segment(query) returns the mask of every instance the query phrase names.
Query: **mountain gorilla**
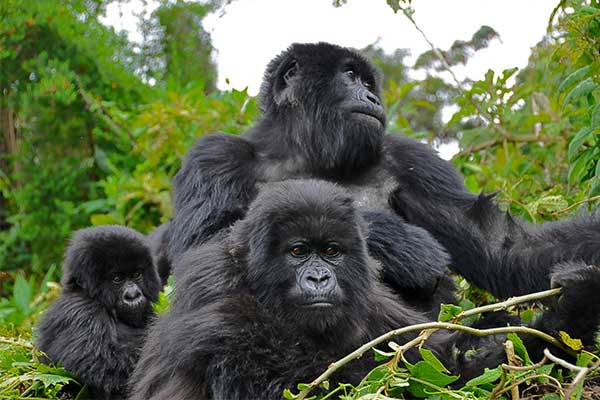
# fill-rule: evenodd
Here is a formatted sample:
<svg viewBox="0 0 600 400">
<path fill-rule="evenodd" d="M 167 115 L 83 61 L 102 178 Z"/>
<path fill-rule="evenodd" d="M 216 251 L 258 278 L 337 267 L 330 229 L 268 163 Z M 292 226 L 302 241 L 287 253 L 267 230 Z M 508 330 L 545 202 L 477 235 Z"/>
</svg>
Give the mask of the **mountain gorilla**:
<svg viewBox="0 0 600 400">
<path fill-rule="evenodd" d="M 373 64 L 354 51 L 326 43 L 295 44 L 274 59 L 268 66 L 260 94 L 263 116 L 252 129 L 242 135 L 214 134 L 202 137 L 190 152 L 174 180 L 174 216 L 168 231 L 168 258 L 175 261 L 190 247 L 224 237 L 232 224 L 243 217 L 262 184 L 297 178 L 318 178 L 338 183 L 350 192 L 363 216 L 371 224 L 367 234 L 367 244 L 370 255 L 381 263 L 383 281 L 423 310 L 429 310 L 441 301 L 451 301 L 453 286 L 446 269 L 448 259 L 437 254 L 442 246 L 451 256 L 450 267 L 473 283 L 499 297 L 506 297 L 550 288 L 551 269 L 562 261 L 577 260 L 593 264 L 600 261 L 600 221 L 598 217 L 545 224 L 538 226 L 519 221 L 500 211 L 489 195 L 473 195 L 466 190 L 462 178 L 449 163 L 441 159 L 424 144 L 400 135 L 385 135 L 386 116 L 381 101 L 381 77 Z M 430 234 L 438 241 L 433 256 L 416 248 L 417 257 L 401 245 L 410 230 L 422 235 Z"/>
<path fill-rule="evenodd" d="M 369 257 L 365 239 L 367 226 L 357 209 L 353 194 L 331 183 L 307 180 L 290 181 L 267 186 L 251 205 L 245 218 L 235 224 L 229 237 L 192 249 L 181 258 L 179 268 L 186 268 L 187 273 L 178 281 L 171 309 L 152 328 L 132 378 L 132 400 L 280 399 L 285 388 L 295 388 L 297 383 L 311 381 L 330 364 L 380 334 L 410 324 L 425 322 L 426 318 L 408 306 L 379 279 L 379 264 Z M 552 276 L 556 285 L 563 285 L 563 292 L 557 307 L 543 316 L 535 325 L 555 334 L 565 329 L 590 344 L 600 319 L 600 303 L 593 300 L 600 289 L 600 269 L 571 263 Z M 464 354 L 468 347 L 458 348 L 458 357 L 451 349 L 455 343 L 477 343 L 477 338 L 459 341 L 460 335 L 440 332 L 433 335 L 427 342 L 451 371 L 461 373 L 463 381 L 489 367 L 498 365 L 504 358 L 502 346 L 488 339 L 479 340 L 487 348 L 468 359 Z M 340 369 L 330 380 L 334 388 L 338 382 L 358 383 L 375 364 L 372 356 L 363 356 Z M 543 343 L 524 335 L 524 340 L 532 356 L 540 354 Z M 409 335 L 398 339 L 402 343 L 413 337 Z M 414 353 L 406 356 L 414 363 Z"/>
<path fill-rule="evenodd" d="M 104 226 L 79 230 L 74 236 L 67 250 L 63 268 L 62 284 L 63 293 L 46 313 L 38 327 L 37 346 L 54 362 L 60 362 L 83 383 L 89 386 L 93 399 L 115 399 L 124 397 L 128 377 L 137 361 L 145 337 L 147 324 L 154 315 L 151 302 L 157 300 L 160 289 L 159 279 L 151 257 L 149 246 L 142 235 L 128 228 L 117 226 Z"/>
</svg>

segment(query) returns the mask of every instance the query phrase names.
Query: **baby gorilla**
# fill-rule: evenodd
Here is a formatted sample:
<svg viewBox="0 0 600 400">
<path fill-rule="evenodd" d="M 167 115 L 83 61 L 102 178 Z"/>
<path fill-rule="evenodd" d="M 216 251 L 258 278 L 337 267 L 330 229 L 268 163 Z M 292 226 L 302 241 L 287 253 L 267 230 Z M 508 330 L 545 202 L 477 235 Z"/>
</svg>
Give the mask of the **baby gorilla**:
<svg viewBox="0 0 600 400">
<path fill-rule="evenodd" d="M 152 302 L 157 300 L 160 289 L 159 279 L 153 263 L 149 247 L 142 235 L 128 228 L 117 226 L 104 226 L 80 230 L 76 232 L 67 250 L 64 264 L 62 281 L 63 293 L 47 312 L 38 327 L 37 346 L 54 362 L 60 362 L 83 383 L 89 386 L 93 399 L 115 399 L 124 397 L 128 377 L 138 358 L 145 336 L 147 324 L 153 315 Z"/>
<path fill-rule="evenodd" d="M 365 237 L 368 230 L 355 208 L 351 195 L 333 184 L 317 181 L 297 180 L 266 186 L 251 206 L 245 218 L 237 222 L 227 240 L 207 244 L 186 253 L 181 262 L 188 272 L 179 280 L 171 310 L 153 326 L 132 379 L 132 400 L 259 399 L 280 399 L 285 388 L 294 388 L 298 382 L 310 382 L 330 364 L 369 340 L 392 329 L 425 321 L 425 317 L 405 304 L 386 286 L 381 283 L 379 267 L 368 255 Z M 490 340 L 462 340 L 460 335 L 441 332 L 432 336 L 427 342 L 450 369 L 461 374 L 466 379 L 503 360 L 503 347 Z M 558 278 L 557 282 L 565 282 L 563 302 L 542 320 L 551 322 L 549 330 L 564 329 L 570 325 L 562 323 L 576 307 L 574 296 L 593 296 L 600 288 L 599 270 L 583 268 L 582 275 L 572 282 Z M 365 356 L 348 364 L 333 376 L 332 383 L 343 382 L 357 383 L 375 364 L 373 357 Z M 467 343 L 486 346 L 485 357 L 450 357 L 452 346 Z M 595 326 L 587 325 L 579 333 L 590 333 L 597 326 L 600 305 L 594 304 L 582 311 Z M 543 344 L 524 337 L 527 346 L 538 352 Z M 583 292 L 577 288 L 582 278 L 589 282 Z M 408 352 L 407 359 L 414 361 L 414 355 Z M 403 342 L 414 336 L 396 338 Z M 407 242 L 397 244 L 412 246 L 408 237 Z"/>
</svg>

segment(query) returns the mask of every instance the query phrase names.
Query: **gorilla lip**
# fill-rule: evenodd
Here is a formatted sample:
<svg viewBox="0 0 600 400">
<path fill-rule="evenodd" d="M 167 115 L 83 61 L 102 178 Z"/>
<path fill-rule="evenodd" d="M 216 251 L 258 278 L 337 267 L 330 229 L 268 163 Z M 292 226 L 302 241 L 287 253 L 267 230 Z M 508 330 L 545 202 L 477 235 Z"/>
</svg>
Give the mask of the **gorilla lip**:
<svg viewBox="0 0 600 400">
<path fill-rule="evenodd" d="M 306 303 L 304 305 L 305 307 L 314 308 L 326 308 L 333 307 L 333 304 L 329 302 L 317 301 L 318 302 Z"/>
<path fill-rule="evenodd" d="M 352 110 L 351 112 L 352 114 L 356 114 L 360 116 L 365 119 L 374 119 L 379 123 L 382 125 L 384 124 L 382 117 L 379 116 L 375 113 L 364 110 Z"/>
</svg>

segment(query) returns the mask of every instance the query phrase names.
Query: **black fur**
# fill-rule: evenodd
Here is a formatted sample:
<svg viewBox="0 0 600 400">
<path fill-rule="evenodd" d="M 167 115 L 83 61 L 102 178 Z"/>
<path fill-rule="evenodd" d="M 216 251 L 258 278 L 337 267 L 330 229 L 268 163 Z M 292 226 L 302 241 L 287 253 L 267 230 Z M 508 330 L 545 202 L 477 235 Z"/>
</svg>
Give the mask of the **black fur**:
<svg viewBox="0 0 600 400">
<path fill-rule="evenodd" d="M 352 194 L 332 184 L 318 181 L 291 180 L 264 188 L 250 207 L 245 218 L 237 222 L 228 237 L 190 250 L 180 260 L 179 267 L 187 271 L 178 282 L 171 310 L 159 319 L 152 329 L 132 378 L 132 400 L 280 399 L 285 388 L 294 389 L 299 382 L 310 382 L 333 362 L 375 337 L 395 328 L 427 321 L 426 317 L 408 306 L 379 279 L 380 265 L 369 256 L 366 242 L 367 224 L 356 209 Z M 556 272 L 553 279 L 566 290 L 556 308 L 546 313 L 535 325 L 554 333 L 569 328 L 588 341 L 599 322 L 600 304 L 584 300 L 595 295 L 600 288 L 600 273 L 594 268 L 571 264 L 563 266 L 572 273 Z M 503 361 L 502 338 L 479 338 L 441 332 L 433 335 L 427 344 L 453 372 L 460 373 L 462 382 Z M 338 382 L 357 383 L 375 364 L 371 355 L 366 355 L 345 366 L 329 379 L 334 388 Z M 525 336 L 525 341 L 533 357 L 539 356 L 544 344 Z M 401 245 L 411 246 L 423 240 L 423 235 L 406 235 Z M 588 306 L 583 319 L 572 315 L 581 304 Z M 465 350 L 482 347 L 481 351 L 467 357 Z M 335 243 L 333 255 L 318 249 L 328 248 Z M 401 343 L 413 337 L 409 335 L 395 340 Z M 294 250 L 306 246 L 299 257 Z M 408 352 L 406 357 L 414 362 L 414 354 Z M 315 274 L 307 281 L 305 271 Z M 324 278 L 317 285 L 316 277 Z"/>
<path fill-rule="evenodd" d="M 452 286 L 446 275 L 447 257 L 442 254 L 444 250 L 450 255 L 450 267 L 476 285 L 502 298 L 549 288 L 552 267 L 561 261 L 578 260 L 593 264 L 600 261 L 600 222 L 597 217 L 540 225 L 530 225 L 501 212 L 489 196 L 476 196 L 466 190 L 463 179 L 449 163 L 441 159 L 425 145 L 407 137 L 385 134 L 385 115 L 380 104 L 381 76 L 370 62 L 352 50 L 325 43 L 312 44 L 295 44 L 269 63 L 260 95 L 263 116 L 252 129 L 240 136 L 214 134 L 203 137 L 190 151 L 174 182 L 174 215 L 169 237 L 168 259 L 176 261 L 187 248 L 226 236 L 229 227 L 244 216 L 250 203 L 256 196 L 262 183 L 298 178 L 318 178 L 336 182 L 350 191 L 362 213 L 376 212 L 368 238 L 368 248 L 372 256 L 382 263 L 387 284 L 409 298 L 418 298 L 423 310 L 438 300 L 452 298 Z M 410 231 L 424 237 L 426 244 L 407 250 L 394 246 Z M 439 243 L 434 245 L 427 233 Z"/>
<path fill-rule="evenodd" d="M 153 316 L 152 304 L 158 297 L 160 283 L 146 239 L 140 234 L 128 228 L 117 226 L 104 226 L 81 230 L 75 233 L 67 250 L 63 268 L 62 284 L 63 290 L 61 297 L 54 302 L 37 327 L 37 346 L 54 362 L 60 362 L 83 383 L 89 386 L 94 399 L 116 399 L 124 397 L 128 377 L 138 359 L 148 323 Z"/>
<path fill-rule="evenodd" d="M 169 262 L 167 253 L 170 222 L 168 222 L 161 225 L 147 235 L 152 254 L 162 286 L 166 285 L 171 272 L 171 263 Z"/>
</svg>

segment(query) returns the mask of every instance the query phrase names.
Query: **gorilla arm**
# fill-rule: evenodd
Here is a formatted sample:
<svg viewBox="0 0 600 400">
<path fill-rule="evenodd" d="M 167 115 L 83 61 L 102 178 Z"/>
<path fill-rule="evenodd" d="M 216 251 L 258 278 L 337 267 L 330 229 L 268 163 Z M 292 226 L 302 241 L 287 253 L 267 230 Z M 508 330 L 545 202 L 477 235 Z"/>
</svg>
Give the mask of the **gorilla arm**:
<svg viewBox="0 0 600 400">
<path fill-rule="evenodd" d="M 407 138 L 388 134 L 386 141 L 386 164 L 399 183 L 398 189 L 391 195 L 390 202 L 392 208 L 409 222 L 425 228 L 445 247 L 452 257 L 451 268 L 476 285 L 499 297 L 508 297 L 550 288 L 550 276 L 553 266 L 560 261 L 577 260 L 593 263 L 600 261 L 600 222 L 596 216 L 584 220 L 562 221 L 536 226 L 512 218 L 509 214 L 501 212 L 490 196 L 470 194 L 463 185 L 461 177 L 448 162 L 440 159 L 424 145 Z"/>
<path fill-rule="evenodd" d="M 224 134 L 211 134 L 199 140 L 187 156 L 180 170 L 175 177 L 173 190 L 174 198 L 174 216 L 170 223 L 169 258 L 174 261 L 186 250 L 194 245 L 204 243 L 242 217 L 255 194 L 255 173 L 256 155 L 252 146 L 245 140 L 237 136 Z"/>
</svg>

